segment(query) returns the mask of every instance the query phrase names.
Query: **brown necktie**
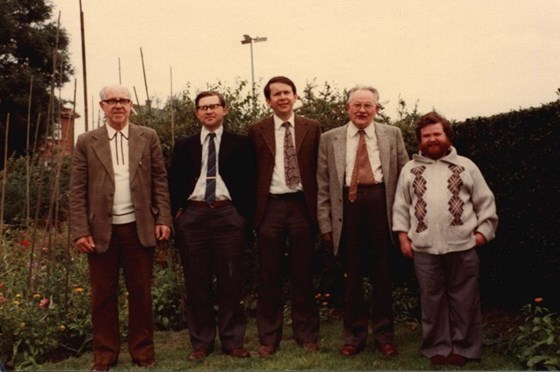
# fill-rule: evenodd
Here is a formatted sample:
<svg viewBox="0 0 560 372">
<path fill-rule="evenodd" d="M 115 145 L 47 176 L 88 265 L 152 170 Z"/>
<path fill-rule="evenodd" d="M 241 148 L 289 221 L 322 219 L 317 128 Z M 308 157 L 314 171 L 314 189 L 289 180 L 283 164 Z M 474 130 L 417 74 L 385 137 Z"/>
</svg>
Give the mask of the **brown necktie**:
<svg viewBox="0 0 560 372">
<path fill-rule="evenodd" d="M 359 138 L 355 162 L 352 174 L 349 192 L 349 201 L 353 203 L 357 198 L 357 191 L 358 185 L 372 185 L 376 183 L 370 163 L 365 140 L 365 130 L 358 130 Z"/>
<path fill-rule="evenodd" d="M 285 178 L 286 184 L 289 188 L 295 190 L 300 181 L 300 175 L 294 146 L 291 133 L 289 128 L 291 123 L 286 122 L 281 125 L 285 128 L 284 147 L 284 158 Z"/>
</svg>

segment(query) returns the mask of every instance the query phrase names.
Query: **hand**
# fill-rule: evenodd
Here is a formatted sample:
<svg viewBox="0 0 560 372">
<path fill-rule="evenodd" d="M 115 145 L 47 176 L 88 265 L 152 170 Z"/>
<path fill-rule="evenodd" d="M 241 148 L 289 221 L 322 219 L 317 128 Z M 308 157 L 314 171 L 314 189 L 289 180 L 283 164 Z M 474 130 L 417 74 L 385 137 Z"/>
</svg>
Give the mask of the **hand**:
<svg viewBox="0 0 560 372">
<path fill-rule="evenodd" d="M 476 246 L 478 247 L 483 245 L 486 244 L 487 241 L 485 237 L 482 233 L 476 232 L 475 233 Z"/>
<path fill-rule="evenodd" d="M 399 240 L 402 254 L 406 257 L 411 258 L 413 258 L 413 251 L 411 243 L 411 241 L 406 233 L 407 232 L 399 232 Z"/>
<path fill-rule="evenodd" d="M 94 252 L 95 248 L 95 244 L 91 235 L 87 235 L 82 237 L 77 240 L 76 239 L 76 244 L 78 252 L 83 253 L 90 253 Z"/>
<path fill-rule="evenodd" d="M 170 228 L 166 225 L 161 224 L 157 224 L 155 227 L 155 235 L 157 240 L 160 241 L 168 240 L 170 235 Z"/>
<path fill-rule="evenodd" d="M 322 234 L 322 239 L 327 242 L 332 242 L 333 238 L 332 237 L 332 232 L 329 232 Z"/>
</svg>

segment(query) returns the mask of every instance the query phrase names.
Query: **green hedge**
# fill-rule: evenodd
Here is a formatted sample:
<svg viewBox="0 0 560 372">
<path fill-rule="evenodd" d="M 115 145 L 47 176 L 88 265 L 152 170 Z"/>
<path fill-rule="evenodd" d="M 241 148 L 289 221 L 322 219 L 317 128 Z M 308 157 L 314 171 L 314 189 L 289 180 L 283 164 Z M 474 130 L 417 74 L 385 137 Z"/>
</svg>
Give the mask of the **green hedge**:
<svg viewBox="0 0 560 372">
<path fill-rule="evenodd" d="M 496 240 L 479 250 L 481 258 L 481 287 L 484 303 L 490 305 L 498 303 L 517 307 L 529 302 L 536 297 L 543 297 L 547 306 L 557 308 L 560 304 L 560 256 L 558 243 L 560 239 L 559 178 L 560 100 L 537 108 L 516 111 L 485 118 L 476 118 L 455 124 L 456 138 L 454 143 L 460 154 L 469 157 L 479 166 L 495 195 L 500 220 Z"/>
</svg>

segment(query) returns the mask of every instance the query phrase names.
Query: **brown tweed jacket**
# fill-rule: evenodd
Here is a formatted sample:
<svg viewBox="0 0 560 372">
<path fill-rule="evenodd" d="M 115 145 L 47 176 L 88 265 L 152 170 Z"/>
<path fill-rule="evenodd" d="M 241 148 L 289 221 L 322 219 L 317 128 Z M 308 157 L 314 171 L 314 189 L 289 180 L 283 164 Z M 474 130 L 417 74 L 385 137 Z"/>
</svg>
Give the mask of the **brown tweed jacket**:
<svg viewBox="0 0 560 372">
<path fill-rule="evenodd" d="M 71 234 L 74 240 L 87 235 L 92 235 L 98 253 L 107 250 L 111 239 L 113 198 L 115 189 L 114 175 L 107 129 L 103 127 L 82 134 L 78 137 L 73 156 L 70 203 L 70 210 L 72 222 Z M 129 134 L 130 187 L 135 211 L 139 239 L 142 245 L 148 247 L 156 247 L 155 224 L 172 226 L 166 170 L 160 145 L 156 132 L 152 129 L 130 123 Z"/>
<path fill-rule="evenodd" d="M 311 220 L 316 223 L 317 201 L 317 182 L 316 177 L 318 149 L 321 132 L 319 122 L 295 114 L 295 138 L 297 159 L 307 207 Z M 249 136 L 254 145 L 257 159 L 257 188 L 256 195 L 255 228 L 258 229 L 265 213 L 268 201 L 268 196 L 272 178 L 275 160 L 275 152 L 274 121 L 272 116 L 252 124 L 249 128 Z"/>
</svg>

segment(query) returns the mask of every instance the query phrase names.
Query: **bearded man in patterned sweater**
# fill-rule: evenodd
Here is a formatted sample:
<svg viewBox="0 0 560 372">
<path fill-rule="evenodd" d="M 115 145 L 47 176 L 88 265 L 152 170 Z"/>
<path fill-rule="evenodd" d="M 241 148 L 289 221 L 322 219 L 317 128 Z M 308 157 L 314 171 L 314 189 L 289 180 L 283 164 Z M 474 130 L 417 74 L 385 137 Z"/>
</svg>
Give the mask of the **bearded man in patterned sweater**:
<svg viewBox="0 0 560 372">
<path fill-rule="evenodd" d="M 403 168 L 400 175 L 393 207 L 393 231 L 398 231 L 402 254 L 413 259 L 415 270 L 421 290 L 422 327 L 423 338 L 420 353 L 429 359 L 433 365 L 449 364 L 463 366 L 467 360 L 479 360 L 481 356 L 482 338 L 479 287 L 479 259 L 476 248 L 494 238 L 498 221 L 494 196 L 477 166 L 468 158 L 458 155 L 456 149 L 452 146 L 453 130 L 448 120 L 434 111 L 419 118 L 416 127 L 416 135 L 420 150 Z"/>
</svg>

